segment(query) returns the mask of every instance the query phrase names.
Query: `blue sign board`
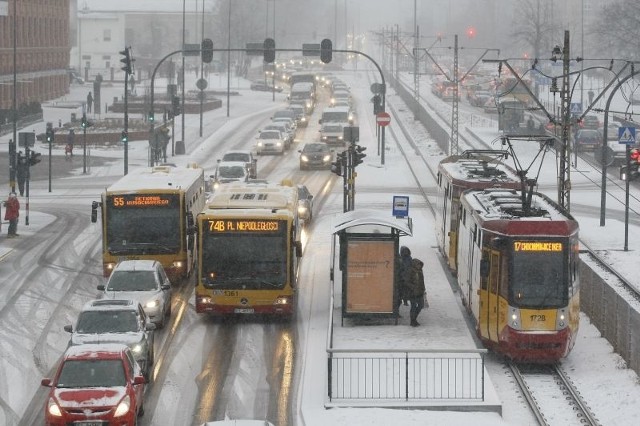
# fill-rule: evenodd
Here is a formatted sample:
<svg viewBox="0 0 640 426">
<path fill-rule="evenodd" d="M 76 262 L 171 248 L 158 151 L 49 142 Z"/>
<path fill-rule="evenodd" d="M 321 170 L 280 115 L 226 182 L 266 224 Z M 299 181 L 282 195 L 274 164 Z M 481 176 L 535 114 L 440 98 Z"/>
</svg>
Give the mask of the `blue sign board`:
<svg viewBox="0 0 640 426">
<path fill-rule="evenodd" d="M 572 102 L 570 106 L 570 113 L 573 115 L 577 115 L 582 113 L 582 103 L 579 102 L 575 103 Z"/>
<path fill-rule="evenodd" d="M 409 207 L 409 196 L 393 196 L 393 204 L 392 215 L 396 217 L 401 218 L 408 217 Z"/>
<path fill-rule="evenodd" d="M 618 130 L 619 139 L 619 144 L 632 145 L 636 143 L 636 127 L 619 127 Z"/>
</svg>

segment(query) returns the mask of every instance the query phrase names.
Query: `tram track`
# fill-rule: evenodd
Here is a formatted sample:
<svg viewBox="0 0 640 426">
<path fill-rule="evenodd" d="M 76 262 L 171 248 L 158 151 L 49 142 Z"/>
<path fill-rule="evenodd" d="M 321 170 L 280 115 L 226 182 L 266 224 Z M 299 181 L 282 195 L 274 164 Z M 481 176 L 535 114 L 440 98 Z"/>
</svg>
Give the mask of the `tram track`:
<svg viewBox="0 0 640 426">
<path fill-rule="evenodd" d="M 524 398 L 531 409 L 539 425 L 545 426 L 564 425 L 562 426 L 577 425 L 597 426 L 600 424 L 582 399 L 579 392 L 558 364 L 518 364 L 509 361 L 507 365 Z"/>
</svg>

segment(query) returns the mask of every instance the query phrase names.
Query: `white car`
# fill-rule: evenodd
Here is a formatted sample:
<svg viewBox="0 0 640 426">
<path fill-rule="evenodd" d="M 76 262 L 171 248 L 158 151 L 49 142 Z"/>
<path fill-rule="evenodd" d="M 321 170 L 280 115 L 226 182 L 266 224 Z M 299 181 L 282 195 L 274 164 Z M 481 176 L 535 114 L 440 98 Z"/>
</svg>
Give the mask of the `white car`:
<svg viewBox="0 0 640 426">
<path fill-rule="evenodd" d="M 165 325 L 165 320 L 171 315 L 171 284 L 161 263 L 155 260 L 125 260 L 118 263 L 114 268 L 106 284 L 97 285 L 98 290 L 102 291 L 101 299 L 130 299 L 140 302 L 146 314 L 160 329 Z"/>
<path fill-rule="evenodd" d="M 269 153 L 276 154 L 284 154 L 286 142 L 284 137 L 280 131 L 274 130 L 264 130 L 258 135 L 255 148 L 258 155 L 269 154 Z"/>
<path fill-rule="evenodd" d="M 242 161 L 218 161 L 216 169 L 213 175 L 210 176 L 210 180 L 211 190 L 215 190 L 219 188 L 220 185 L 235 182 L 246 182 L 249 178 L 249 169 L 246 162 Z"/>
</svg>

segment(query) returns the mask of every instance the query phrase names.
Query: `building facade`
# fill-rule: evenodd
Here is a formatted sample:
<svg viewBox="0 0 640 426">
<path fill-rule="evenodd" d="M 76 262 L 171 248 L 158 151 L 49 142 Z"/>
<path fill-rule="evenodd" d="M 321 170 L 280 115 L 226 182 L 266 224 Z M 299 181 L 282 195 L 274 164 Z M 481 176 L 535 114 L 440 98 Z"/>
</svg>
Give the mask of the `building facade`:
<svg viewBox="0 0 640 426">
<path fill-rule="evenodd" d="M 27 115 L 30 111 L 39 108 L 40 102 L 62 96 L 68 92 L 69 84 L 68 70 L 70 45 L 69 36 L 69 0 L 10 0 L 7 4 L 7 16 L 0 16 L 0 125 L 12 120 L 11 112 L 13 107 L 14 89 L 14 53 L 15 55 L 16 106 L 19 116 Z M 16 36 L 14 48 L 14 32 Z"/>
</svg>

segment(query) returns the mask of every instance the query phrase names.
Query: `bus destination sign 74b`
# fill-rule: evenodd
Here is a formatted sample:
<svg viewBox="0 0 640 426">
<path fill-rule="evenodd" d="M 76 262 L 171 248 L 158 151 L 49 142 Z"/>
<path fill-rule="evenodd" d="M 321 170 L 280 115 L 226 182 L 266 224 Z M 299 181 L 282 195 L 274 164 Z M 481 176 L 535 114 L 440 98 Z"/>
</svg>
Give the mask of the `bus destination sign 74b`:
<svg viewBox="0 0 640 426">
<path fill-rule="evenodd" d="M 280 221 L 274 220 L 260 220 L 227 218 L 229 219 L 212 219 L 208 220 L 208 228 L 210 233 L 253 233 L 274 232 L 278 232 L 281 226 Z"/>
</svg>

